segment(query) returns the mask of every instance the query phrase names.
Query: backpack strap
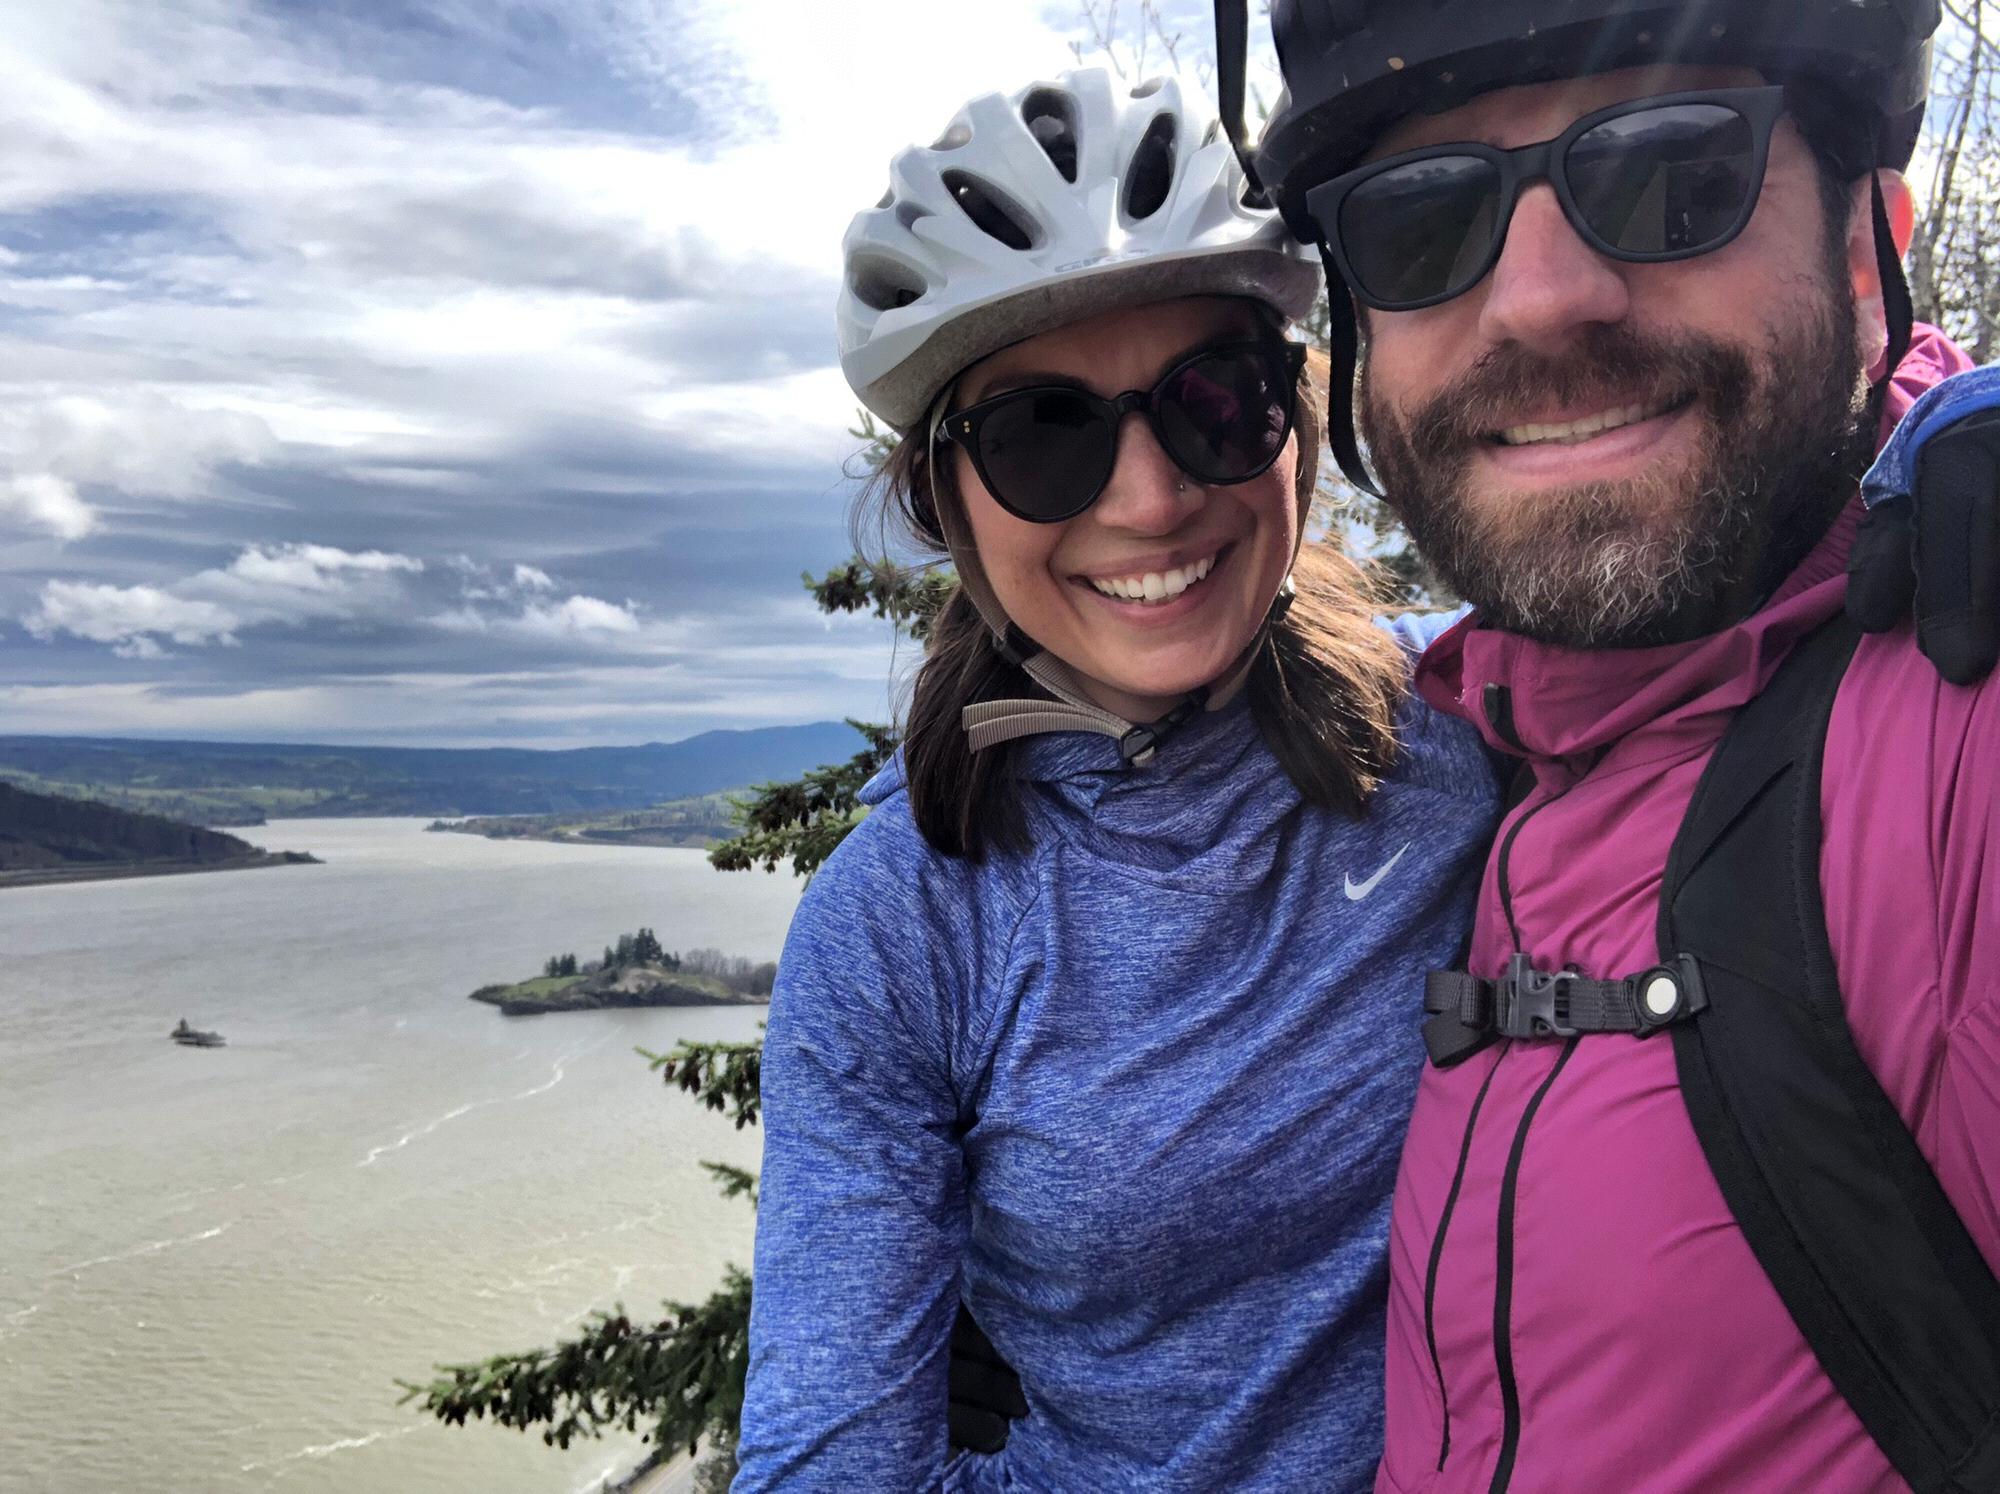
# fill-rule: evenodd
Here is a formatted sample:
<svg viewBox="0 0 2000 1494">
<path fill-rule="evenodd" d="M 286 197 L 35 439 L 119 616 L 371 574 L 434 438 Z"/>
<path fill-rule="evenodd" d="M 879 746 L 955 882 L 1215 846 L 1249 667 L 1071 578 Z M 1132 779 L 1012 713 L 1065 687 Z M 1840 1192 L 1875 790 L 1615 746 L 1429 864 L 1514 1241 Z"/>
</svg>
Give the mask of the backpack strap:
<svg viewBox="0 0 2000 1494">
<path fill-rule="evenodd" d="M 2000 1490 L 2000 1285 L 1854 1041 L 1838 986 L 1819 879 L 1821 768 L 1833 701 L 1860 634 L 1840 616 L 1797 647 L 1762 694 L 1738 713 L 1701 778 L 1665 869 L 1658 934 L 1668 965 L 1689 958 L 1698 966 L 1707 1009 L 1671 1027 L 1681 1092 L 1709 1165 L 1750 1246 L 1828 1376 L 1897 1471 L 1920 1494 Z"/>
</svg>

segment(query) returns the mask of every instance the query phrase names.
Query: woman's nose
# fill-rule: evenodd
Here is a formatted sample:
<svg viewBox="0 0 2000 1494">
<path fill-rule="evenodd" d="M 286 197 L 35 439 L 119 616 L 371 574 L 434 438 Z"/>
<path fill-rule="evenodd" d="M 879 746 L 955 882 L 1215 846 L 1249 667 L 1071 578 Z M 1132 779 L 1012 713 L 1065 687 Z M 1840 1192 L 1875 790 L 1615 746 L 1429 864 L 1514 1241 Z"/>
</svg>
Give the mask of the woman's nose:
<svg viewBox="0 0 2000 1494">
<path fill-rule="evenodd" d="M 1134 411 L 1120 422 L 1114 467 L 1109 481 L 1091 513 L 1100 524 L 1137 534 L 1162 535 L 1177 529 L 1204 500 L 1202 488 L 1165 453 L 1145 416 Z"/>
</svg>

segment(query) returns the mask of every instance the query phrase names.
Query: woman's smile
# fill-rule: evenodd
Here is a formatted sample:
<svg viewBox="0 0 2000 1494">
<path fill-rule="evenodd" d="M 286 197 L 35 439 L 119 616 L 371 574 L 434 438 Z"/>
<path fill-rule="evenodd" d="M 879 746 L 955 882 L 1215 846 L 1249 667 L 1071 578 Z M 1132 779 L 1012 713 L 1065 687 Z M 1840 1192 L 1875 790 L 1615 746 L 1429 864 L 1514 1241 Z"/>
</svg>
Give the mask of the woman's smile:
<svg viewBox="0 0 2000 1494">
<path fill-rule="evenodd" d="M 1155 627 L 1175 623 L 1203 609 L 1223 588 L 1208 584 L 1219 567 L 1225 567 L 1235 545 L 1196 547 L 1196 558 L 1145 564 L 1136 563 L 1105 572 L 1075 577 L 1078 586 L 1087 591 L 1093 602 L 1106 608 L 1110 615 L 1126 626 Z"/>
</svg>

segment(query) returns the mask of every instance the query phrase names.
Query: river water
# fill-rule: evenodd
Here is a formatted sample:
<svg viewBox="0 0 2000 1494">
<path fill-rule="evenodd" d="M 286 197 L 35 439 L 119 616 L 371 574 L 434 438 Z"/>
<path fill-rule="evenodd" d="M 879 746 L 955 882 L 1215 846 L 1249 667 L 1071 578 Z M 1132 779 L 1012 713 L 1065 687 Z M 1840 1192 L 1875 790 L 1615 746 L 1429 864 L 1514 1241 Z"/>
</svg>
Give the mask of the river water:
<svg viewBox="0 0 2000 1494">
<path fill-rule="evenodd" d="M 265 847 L 314 851 L 328 864 L 0 891 L 0 1490 L 563 1491 L 589 1489 L 639 1456 L 636 1436 L 548 1450 L 537 1436 L 478 1424 L 451 1430 L 398 1402 L 397 1379 L 426 1380 L 432 1365 L 541 1346 L 613 1302 L 647 1315 L 664 1299 L 698 1300 L 719 1284 L 726 1262 L 748 1264 L 753 1221 L 746 1203 L 719 1199 L 699 1161 L 756 1165 L 759 1137 L 665 1089 L 634 1051 L 690 1038 L 754 1038 L 762 1008 L 581 1013 L 510 1019 L 464 998 L 476 985 L 533 974 L 550 953 L 591 955 L 618 934 L 648 924 L 669 949 L 704 945 L 762 960 L 775 957 L 800 889 L 791 877 L 714 873 L 698 851 L 506 842 L 424 832 L 421 820 L 308 820 L 240 832 Z M 226 1036 L 223 1050 L 181 1049 L 165 1036 L 179 1017 Z"/>
</svg>

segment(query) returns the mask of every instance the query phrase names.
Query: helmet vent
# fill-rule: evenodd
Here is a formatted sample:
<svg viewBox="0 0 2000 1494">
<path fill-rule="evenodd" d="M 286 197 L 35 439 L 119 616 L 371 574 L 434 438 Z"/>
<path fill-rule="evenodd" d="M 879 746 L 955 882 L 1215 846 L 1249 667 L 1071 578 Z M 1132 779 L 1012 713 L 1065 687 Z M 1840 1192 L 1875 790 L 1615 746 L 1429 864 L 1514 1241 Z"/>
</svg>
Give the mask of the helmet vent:
<svg viewBox="0 0 2000 1494">
<path fill-rule="evenodd" d="M 895 215 L 900 226 L 906 231 L 912 230 L 916 222 L 932 216 L 929 210 L 914 202 L 904 201 L 897 204 Z"/>
<path fill-rule="evenodd" d="M 941 173 L 942 183 L 959 206 L 980 230 L 1011 249 L 1025 251 L 1034 247 L 1036 235 L 1029 225 L 1031 221 L 996 188 L 969 173 L 954 170 Z"/>
<path fill-rule="evenodd" d="M 1175 123 L 1172 115 L 1163 113 L 1152 119 L 1135 150 L 1126 172 L 1124 209 L 1127 217 L 1136 221 L 1151 217 L 1166 201 L 1173 177 L 1174 161 Z"/>
<path fill-rule="evenodd" d="M 1047 88 L 1034 90 L 1023 102 L 1020 112 L 1025 126 L 1061 175 L 1072 184 L 1077 180 L 1078 152 L 1075 100 L 1066 92 Z"/>
<path fill-rule="evenodd" d="M 849 288 L 858 300 L 878 312 L 888 312 L 912 304 L 924 295 L 927 288 L 920 276 L 909 268 L 893 260 L 876 257 L 854 259 L 849 268 Z"/>
</svg>

